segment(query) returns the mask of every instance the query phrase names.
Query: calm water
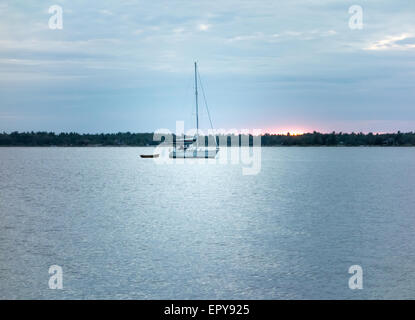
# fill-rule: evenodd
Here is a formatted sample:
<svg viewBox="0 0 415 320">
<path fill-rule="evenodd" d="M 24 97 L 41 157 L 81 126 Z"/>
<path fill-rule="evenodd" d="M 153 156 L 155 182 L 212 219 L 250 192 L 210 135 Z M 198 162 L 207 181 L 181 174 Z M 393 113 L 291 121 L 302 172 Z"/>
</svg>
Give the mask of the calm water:
<svg viewBox="0 0 415 320">
<path fill-rule="evenodd" d="M 194 160 L 174 165 L 157 165 L 152 159 L 139 159 L 138 154 L 150 152 L 145 148 L 0 148 L 0 298 L 86 299 L 90 298 L 179 299 L 238 299 L 415 298 L 415 148 L 263 148 L 262 153 L 262 170 L 257 176 L 243 176 L 240 165 L 197 164 Z M 48 267 L 54 264 L 62 266 L 64 290 L 48 289 Z M 348 268 L 355 263 L 363 267 L 364 290 L 350 290 Z"/>
</svg>

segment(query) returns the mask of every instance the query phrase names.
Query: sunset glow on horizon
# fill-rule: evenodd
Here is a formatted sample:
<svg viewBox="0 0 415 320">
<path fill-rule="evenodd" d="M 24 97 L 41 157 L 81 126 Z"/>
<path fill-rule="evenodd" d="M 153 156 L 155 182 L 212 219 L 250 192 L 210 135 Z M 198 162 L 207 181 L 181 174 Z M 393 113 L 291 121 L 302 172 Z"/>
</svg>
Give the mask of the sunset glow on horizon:
<svg viewBox="0 0 415 320">
<path fill-rule="evenodd" d="M 351 133 L 357 134 L 361 133 L 366 134 L 372 133 L 373 135 L 382 134 L 387 134 L 393 132 L 393 130 L 391 131 L 385 130 L 387 131 L 381 131 L 353 130 L 332 130 L 316 129 L 294 128 L 290 129 L 288 128 L 280 129 L 282 128 L 277 128 L 275 129 L 264 129 L 262 133 L 262 134 L 279 135 L 287 135 L 288 133 L 293 136 L 297 136 L 315 132 L 323 134 L 329 134 L 333 132 L 337 134 L 341 133 L 346 134 L 353 134 Z"/>
<path fill-rule="evenodd" d="M 302 135 L 306 133 L 313 133 L 311 132 L 316 131 L 318 130 L 313 130 L 297 128 L 293 128 L 289 129 L 285 128 L 281 129 L 282 128 L 279 128 L 275 129 L 266 129 L 264 130 L 264 134 L 279 135 L 287 135 L 289 132 L 291 136 L 292 135 Z"/>
</svg>

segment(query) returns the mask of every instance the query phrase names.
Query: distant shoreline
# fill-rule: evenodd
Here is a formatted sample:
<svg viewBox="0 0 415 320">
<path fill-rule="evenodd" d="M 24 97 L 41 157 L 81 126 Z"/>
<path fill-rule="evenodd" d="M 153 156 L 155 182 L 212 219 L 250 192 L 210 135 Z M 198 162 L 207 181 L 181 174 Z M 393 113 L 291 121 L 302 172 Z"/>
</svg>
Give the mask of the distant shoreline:
<svg viewBox="0 0 415 320">
<path fill-rule="evenodd" d="M 411 148 L 415 147 L 414 145 L 403 145 L 393 146 L 371 145 L 345 146 L 337 145 L 328 146 L 322 145 L 303 145 L 305 146 L 297 145 L 279 145 L 277 146 L 261 146 L 261 148 L 346 148 L 344 149 L 351 148 Z M 32 146 L 14 145 L 8 146 L 0 145 L 0 149 L 13 148 L 58 148 L 102 148 L 154 148 L 158 146 L 128 146 L 124 145 L 120 146 L 113 146 L 109 145 L 103 146 Z M 226 146 L 228 148 L 236 148 L 239 146 Z"/>
<path fill-rule="evenodd" d="M 52 132 L 18 132 L 6 133 L 0 133 L 0 147 L 155 147 L 161 143 L 158 141 L 153 141 L 154 133 L 133 133 L 127 132 L 123 133 L 99 134 L 62 133 L 56 134 Z M 390 147 L 411 147 L 415 146 L 415 132 L 403 133 L 399 131 L 396 133 L 388 133 L 376 134 L 370 133 L 366 134 L 362 133 L 341 133 L 343 132 L 321 133 L 317 132 L 300 134 L 301 135 L 264 134 L 260 136 L 262 147 L 286 147 L 290 146 L 305 147 Z M 217 139 L 219 145 L 238 146 L 241 144 L 248 145 L 258 144 L 259 136 L 245 135 L 235 135 L 231 136 L 219 135 Z M 214 141 L 212 136 L 208 137 L 201 136 L 199 144 L 201 145 L 211 143 Z"/>
<path fill-rule="evenodd" d="M 411 148 L 415 147 L 415 145 L 261 145 L 261 148 Z M 77 145 L 61 145 L 57 146 L 49 145 L 0 145 L 0 148 L 155 148 L 159 145 L 146 146 L 124 145 L 85 145 L 81 146 Z M 230 148 L 240 147 L 242 146 L 222 146 L 224 149 L 225 147 Z M 161 146 L 164 147 L 170 147 L 168 146 Z M 243 146 L 244 147 L 248 146 Z"/>
</svg>

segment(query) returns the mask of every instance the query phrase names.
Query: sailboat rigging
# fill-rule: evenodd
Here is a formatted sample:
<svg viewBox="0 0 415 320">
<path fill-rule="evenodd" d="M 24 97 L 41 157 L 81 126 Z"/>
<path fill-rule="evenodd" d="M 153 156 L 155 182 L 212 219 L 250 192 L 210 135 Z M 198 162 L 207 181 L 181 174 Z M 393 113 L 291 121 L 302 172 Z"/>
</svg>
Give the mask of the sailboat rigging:
<svg viewBox="0 0 415 320">
<path fill-rule="evenodd" d="M 200 76 L 197 70 L 197 64 L 198 63 L 194 62 L 194 70 L 195 92 L 196 124 L 196 136 L 190 139 L 185 137 L 182 139 L 177 139 L 173 146 L 173 150 L 169 154 L 170 158 L 215 158 L 218 152 L 219 152 L 219 148 L 216 142 L 216 137 L 215 140 L 215 148 L 199 147 L 199 112 L 198 89 L 198 74 L 200 81 Z M 206 107 L 208 113 L 209 119 L 212 129 L 213 127 L 204 91 L 201 81 L 200 82 Z"/>
</svg>

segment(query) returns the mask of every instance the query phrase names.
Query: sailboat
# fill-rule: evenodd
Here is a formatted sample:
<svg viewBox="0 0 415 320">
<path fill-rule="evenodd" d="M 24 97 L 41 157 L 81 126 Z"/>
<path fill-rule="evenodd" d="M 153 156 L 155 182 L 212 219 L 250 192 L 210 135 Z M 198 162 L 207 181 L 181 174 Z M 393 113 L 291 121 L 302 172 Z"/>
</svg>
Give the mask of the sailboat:
<svg viewBox="0 0 415 320">
<path fill-rule="evenodd" d="M 169 157 L 172 158 L 215 158 L 219 150 L 215 137 L 215 148 L 199 147 L 199 115 L 198 92 L 198 77 L 197 64 L 198 63 L 194 62 L 195 84 L 195 97 L 196 119 L 196 136 L 189 138 L 177 139 L 173 146 L 173 150 L 170 152 Z M 210 120 L 210 116 L 209 112 L 208 110 L 209 120 Z M 210 121 L 212 128 L 213 130 L 212 122 Z M 207 108 L 207 103 L 205 103 Z"/>
</svg>

